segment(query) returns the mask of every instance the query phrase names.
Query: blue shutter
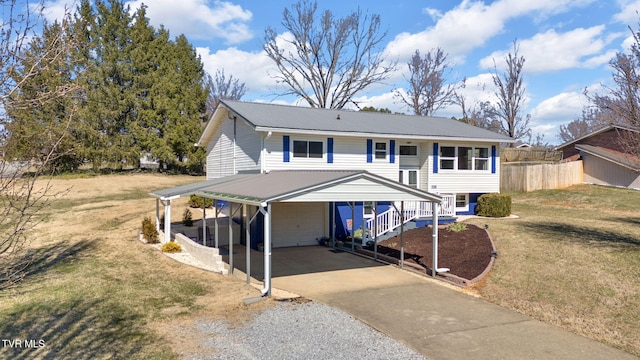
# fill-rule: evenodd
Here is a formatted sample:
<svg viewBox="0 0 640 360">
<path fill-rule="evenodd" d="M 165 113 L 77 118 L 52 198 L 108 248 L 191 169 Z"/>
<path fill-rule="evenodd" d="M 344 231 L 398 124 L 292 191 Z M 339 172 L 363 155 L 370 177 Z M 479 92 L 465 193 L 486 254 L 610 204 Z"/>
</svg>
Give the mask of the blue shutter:
<svg viewBox="0 0 640 360">
<path fill-rule="evenodd" d="M 285 135 L 284 137 L 283 135 L 283 162 L 290 162 L 290 137 Z"/>
<path fill-rule="evenodd" d="M 390 156 L 390 163 L 395 163 L 395 140 L 390 140 L 389 146 L 390 148 L 389 152 Z"/>
<path fill-rule="evenodd" d="M 372 163 L 373 159 L 373 143 L 372 139 L 367 139 L 367 163 Z"/>
<path fill-rule="evenodd" d="M 327 163 L 333 163 L 333 149 L 334 139 L 332 138 L 327 138 Z"/>
<path fill-rule="evenodd" d="M 439 161 L 439 147 L 438 143 L 434 143 L 433 146 L 433 174 L 438 173 Z"/>
<path fill-rule="evenodd" d="M 491 147 L 491 173 L 494 174 L 496 173 L 496 157 L 497 149 L 495 145 Z"/>
</svg>

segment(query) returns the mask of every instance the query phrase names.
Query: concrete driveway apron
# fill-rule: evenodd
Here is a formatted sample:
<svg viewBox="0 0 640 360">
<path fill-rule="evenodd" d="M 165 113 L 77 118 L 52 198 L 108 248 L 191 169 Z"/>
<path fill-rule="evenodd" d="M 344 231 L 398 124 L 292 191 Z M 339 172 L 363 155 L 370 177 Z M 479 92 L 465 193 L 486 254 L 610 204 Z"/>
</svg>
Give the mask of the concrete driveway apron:
<svg viewBox="0 0 640 360">
<path fill-rule="evenodd" d="M 318 247 L 274 249 L 273 286 L 343 310 L 376 329 L 400 341 L 432 359 L 638 359 L 629 354 L 487 302 L 419 275 L 388 265 L 383 265 L 361 257 L 346 253 L 335 253 L 326 248 Z"/>
</svg>

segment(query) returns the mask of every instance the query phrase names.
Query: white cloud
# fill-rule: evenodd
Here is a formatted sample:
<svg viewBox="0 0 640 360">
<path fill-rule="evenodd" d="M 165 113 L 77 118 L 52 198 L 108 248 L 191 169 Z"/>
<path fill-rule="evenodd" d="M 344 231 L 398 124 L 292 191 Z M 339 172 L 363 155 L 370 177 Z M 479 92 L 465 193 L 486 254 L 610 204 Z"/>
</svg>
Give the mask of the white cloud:
<svg viewBox="0 0 640 360">
<path fill-rule="evenodd" d="M 541 0 L 535 1 L 507 0 L 495 1 L 489 4 L 482 1 L 476 1 L 464 0 L 453 9 L 443 14 L 433 10 L 425 9 L 426 14 L 438 20 L 435 25 L 415 34 L 405 32 L 399 34 L 387 45 L 386 52 L 391 55 L 399 57 L 402 61 L 409 58 L 416 49 L 427 50 L 437 47 L 441 47 L 452 56 L 450 60 L 458 64 L 463 63 L 466 55 L 472 50 L 483 45 L 491 38 L 502 32 L 507 21 L 521 16 L 528 15 L 542 17 L 567 11 L 572 8 L 593 2 L 593 0 Z"/>
<path fill-rule="evenodd" d="M 614 15 L 613 18 L 614 20 L 629 26 L 635 27 L 638 24 L 639 18 L 638 12 L 640 12 L 640 0 L 623 0 L 617 2 L 620 7 L 620 12 Z"/>
<path fill-rule="evenodd" d="M 251 20 L 253 15 L 250 11 L 226 1 L 215 0 L 212 4 L 206 0 L 182 0 L 178 3 L 173 0 L 156 0 L 150 1 L 136 0 L 127 2 L 126 5 L 130 5 L 132 10 L 138 9 L 144 3 L 147 7 L 147 16 L 155 27 L 162 25 L 170 31 L 172 35 L 184 34 L 190 39 L 206 39 L 223 38 L 227 44 L 237 44 L 251 39 L 253 35 L 247 23 Z"/>
<path fill-rule="evenodd" d="M 233 47 L 225 49 L 212 53 L 209 48 L 203 47 L 196 48 L 197 53 L 202 59 L 205 70 L 211 74 L 215 74 L 216 70 L 224 68 L 225 74 L 233 76 L 246 84 L 248 92 L 261 92 L 266 93 L 274 90 L 276 83 L 274 79 L 269 76 L 269 72 L 273 70 L 273 63 L 264 52 L 246 52 Z"/>
<path fill-rule="evenodd" d="M 605 28 L 603 24 L 589 28 L 579 28 L 563 33 L 558 33 L 553 29 L 537 34 L 531 38 L 519 41 L 519 54 L 525 58 L 525 68 L 527 72 L 540 72 L 561 70 L 578 67 L 591 68 L 606 64 L 611 58 L 612 52 L 602 53 L 606 46 L 616 37 L 604 36 Z M 506 51 L 497 51 L 479 61 L 482 69 L 490 69 L 494 67 L 494 60 L 499 69 L 503 68 L 505 55 L 513 49 Z"/>
<path fill-rule="evenodd" d="M 45 1 L 43 4 L 43 15 L 47 21 L 52 22 L 58 20 L 63 19 L 66 13 L 73 13 L 77 5 L 75 1 L 63 0 L 56 0 L 54 1 Z"/>
</svg>

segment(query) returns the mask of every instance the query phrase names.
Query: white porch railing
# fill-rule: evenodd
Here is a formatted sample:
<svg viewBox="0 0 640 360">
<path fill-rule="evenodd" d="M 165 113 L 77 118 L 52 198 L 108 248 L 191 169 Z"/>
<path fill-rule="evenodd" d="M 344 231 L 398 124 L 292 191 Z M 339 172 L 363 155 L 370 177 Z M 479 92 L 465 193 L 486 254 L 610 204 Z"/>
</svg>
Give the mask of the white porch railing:
<svg viewBox="0 0 640 360">
<path fill-rule="evenodd" d="M 390 209 L 382 213 L 378 214 L 375 218 L 371 218 L 366 221 L 366 225 L 368 232 L 373 233 L 374 229 L 374 221 L 376 221 L 375 227 L 376 231 L 376 237 L 400 227 L 402 218 L 398 207 L 397 211 L 395 207 L 391 207 Z M 414 219 L 432 217 L 432 207 L 430 202 L 405 202 L 404 207 L 404 224 Z M 451 195 L 442 195 L 443 200 L 439 207 L 438 212 L 438 216 L 455 216 L 455 196 Z"/>
</svg>

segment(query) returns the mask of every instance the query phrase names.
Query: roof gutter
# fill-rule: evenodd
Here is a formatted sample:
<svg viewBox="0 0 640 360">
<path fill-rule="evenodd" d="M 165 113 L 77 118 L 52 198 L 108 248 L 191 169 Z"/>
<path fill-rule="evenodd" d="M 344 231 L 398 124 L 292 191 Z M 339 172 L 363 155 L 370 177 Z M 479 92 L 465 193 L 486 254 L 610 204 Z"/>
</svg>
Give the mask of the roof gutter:
<svg viewBox="0 0 640 360">
<path fill-rule="evenodd" d="M 290 133 L 308 135 L 337 136 L 364 137 L 390 137 L 398 139 L 421 140 L 444 141 L 460 141 L 473 142 L 514 143 L 518 140 L 511 138 L 503 138 L 499 139 L 491 138 L 476 138 L 458 137 L 436 136 L 423 136 L 412 134 L 388 134 L 364 132 L 351 132 L 341 131 L 319 130 L 294 129 L 288 128 L 279 128 L 258 126 L 254 129 L 257 131 L 283 133 Z"/>
</svg>

